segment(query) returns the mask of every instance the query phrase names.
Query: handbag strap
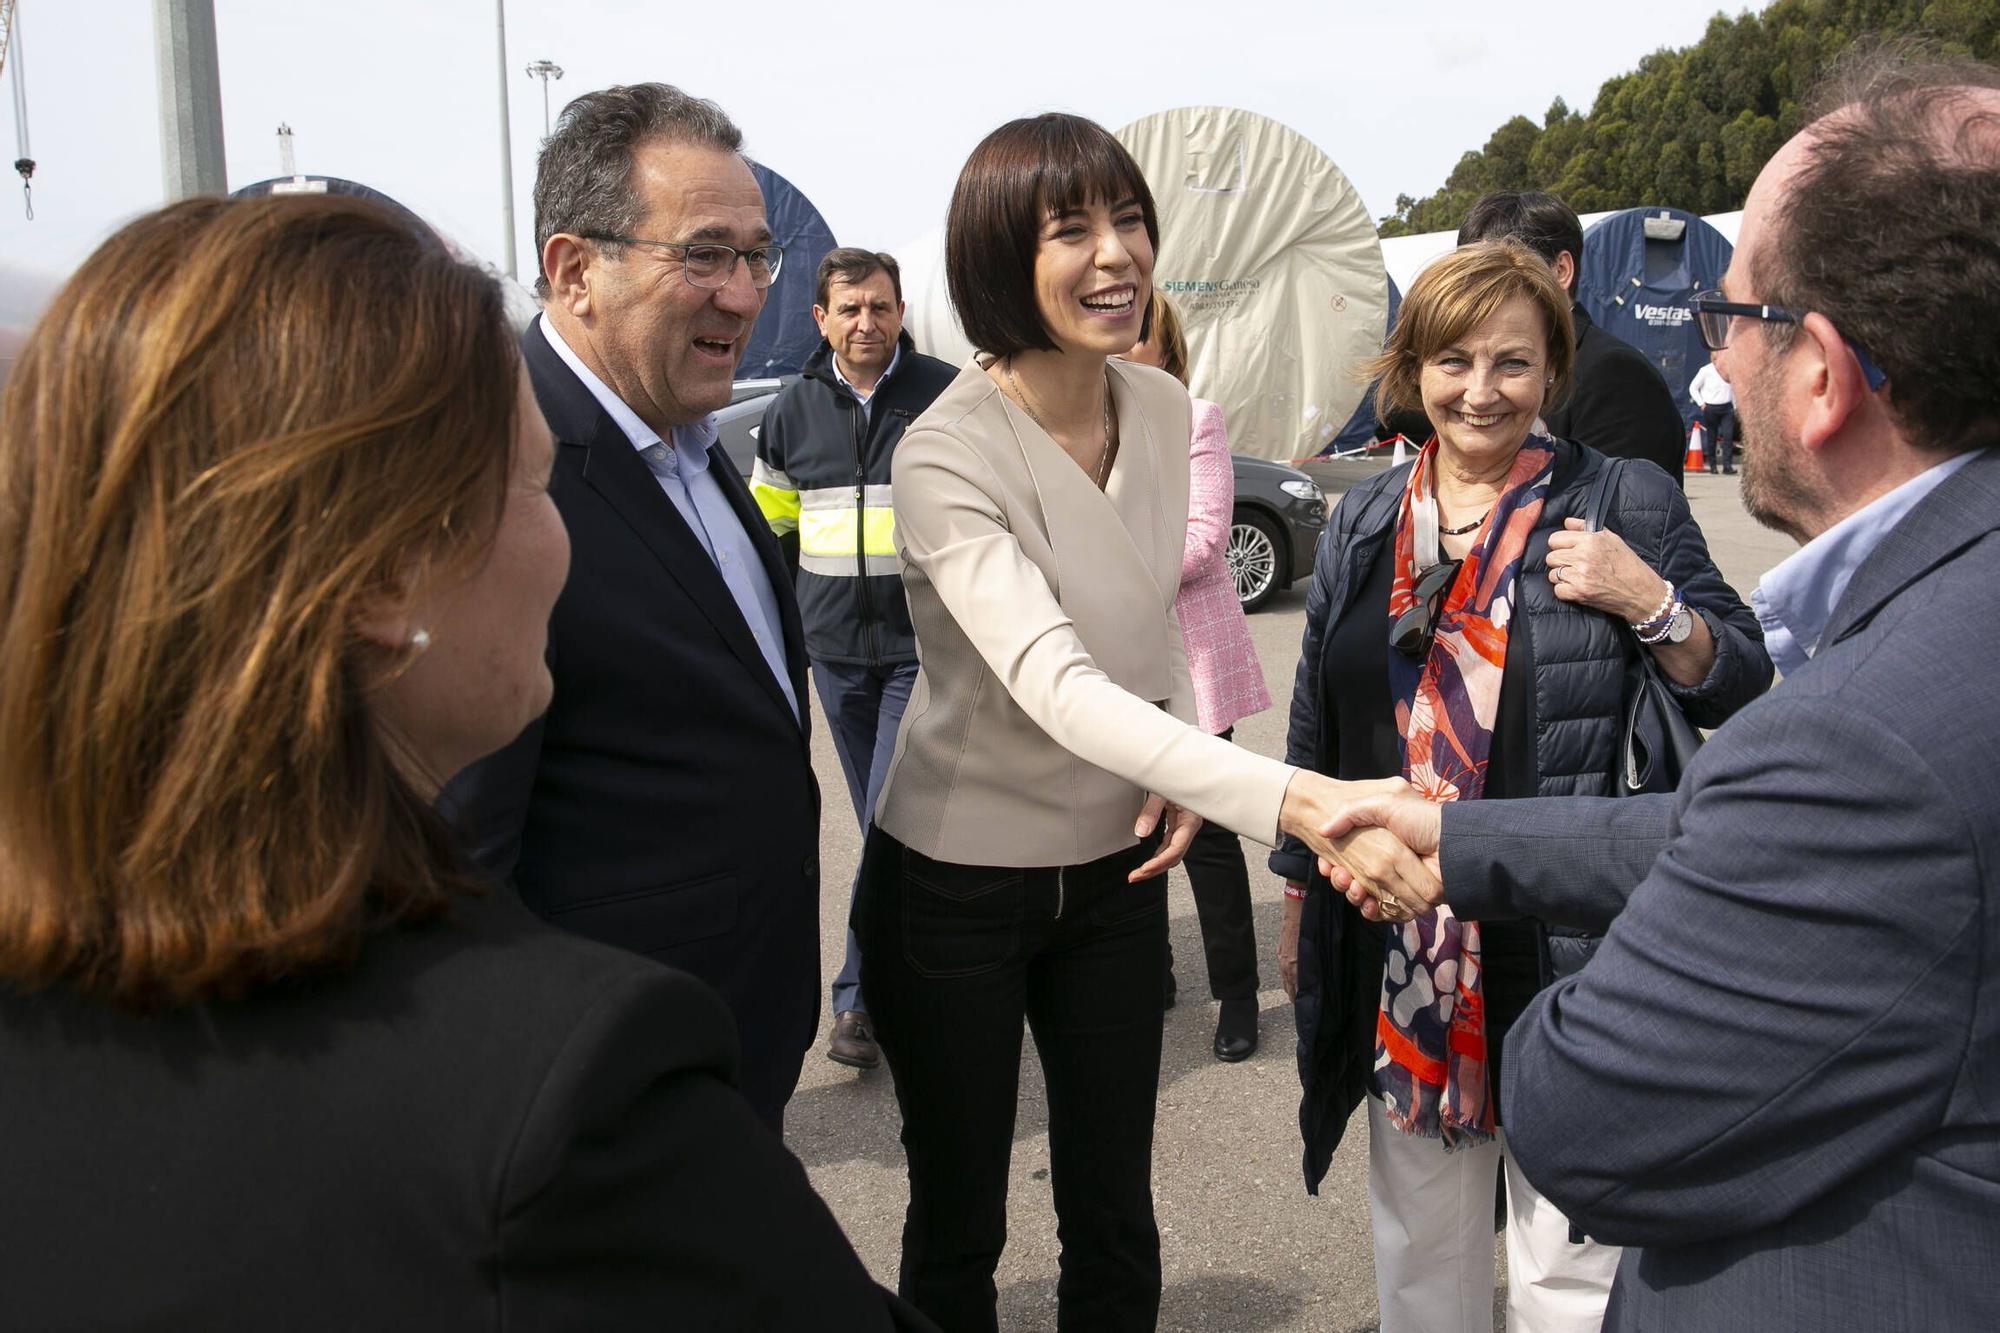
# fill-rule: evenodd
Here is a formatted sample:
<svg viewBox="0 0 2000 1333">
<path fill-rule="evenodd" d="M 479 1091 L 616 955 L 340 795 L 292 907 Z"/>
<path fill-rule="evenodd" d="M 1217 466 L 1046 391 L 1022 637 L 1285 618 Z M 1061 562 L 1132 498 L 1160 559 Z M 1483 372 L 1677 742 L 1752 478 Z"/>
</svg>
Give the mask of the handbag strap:
<svg viewBox="0 0 2000 1333">
<path fill-rule="evenodd" d="M 1602 531 L 1611 506 L 1612 499 L 1617 493 L 1627 459 L 1606 457 L 1598 471 L 1587 497 L 1584 516 L 1587 531 Z"/>
<path fill-rule="evenodd" d="M 1642 790 L 1653 765 L 1669 758 L 1682 770 L 1702 741 L 1699 733 L 1688 723 L 1659 666 L 1631 626 L 1620 617 L 1611 616 L 1627 651 L 1635 657 L 1639 675 L 1625 702 L 1619 739 L 1619 757 L 1627 790 Z M 1588 531 L 1602 531 L 1628 459 L 1608 457 L 1600 468 L 1587 495 L 1584 518 Z M 1637 731 L 1647 694 L 1655 699 L 1664 733 L 1661 739 L 1670 753 L 1665 756 L 1642 755 Z"/>
<path fill-rule="evenodd" d="M 1613 499 L 1617 495 L 1627 458 L 1606 457 L 1598 470 L 1586 499 L 1584 517 L 1587 532 L 1604 530 Z M 1606 614 L 1617 627 L 1621 640 L 1645 668 L 1657 669 L 1645 647 L 1639 641 L 1636 633 L 1622 617 Z"/>
</svg>

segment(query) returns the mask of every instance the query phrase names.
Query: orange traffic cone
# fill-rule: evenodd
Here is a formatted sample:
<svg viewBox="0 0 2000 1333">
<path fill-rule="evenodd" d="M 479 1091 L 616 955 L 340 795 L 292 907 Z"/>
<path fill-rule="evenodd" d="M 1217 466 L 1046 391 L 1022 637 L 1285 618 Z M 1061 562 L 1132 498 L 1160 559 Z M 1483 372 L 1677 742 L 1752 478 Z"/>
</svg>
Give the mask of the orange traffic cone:
<svg viewBox="0 0 2000 1333">
<path fill-rule="evenodd" d="M 1702 426 L 1697 423 L 1690 427 L 1687 452 L 1684 461 L 1684 471 L 1702 471 L 1705 467 Z"/>
</svg>

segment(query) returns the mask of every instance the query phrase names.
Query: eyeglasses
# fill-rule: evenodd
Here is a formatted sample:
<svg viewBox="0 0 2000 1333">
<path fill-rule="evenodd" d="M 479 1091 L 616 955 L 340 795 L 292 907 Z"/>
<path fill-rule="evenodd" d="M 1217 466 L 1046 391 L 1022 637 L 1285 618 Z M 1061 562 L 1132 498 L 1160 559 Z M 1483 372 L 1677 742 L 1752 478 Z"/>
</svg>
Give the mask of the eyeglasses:
<svg viewBox="0 0 2000 1333">
<path fill-rule="evenodd" d="M 1719 290 L 1697 292 L 1691 300 L 1700 336 L 1710 352 L 1724 350 L 1733 319 L 1740 317 L 1768 322 L 1800 324 L 1807 312 L 1777 306 L 1727 301 Z M 1843 335 L 1843 340 L 1855 357 L 1871 393 L 1880 390 L 1888 378 L 1858 341 Z"/>
<path fill-rule="evenodd" d="M 1428 657 L 1435 634 L 1441 605 L 1446 593 L 1455 582 L 1463 561 L 1450 559 L 1430 567 L 1417 576 L 1413 590 L 1414 604 L 1398 616 L 1392 628 L 1390 642 L 1395 651 L 1405 656 L 1420 660 Z"/>
<path fill-rule="evenodd" d="M 690 285 L 707 290 L 721 289 L 729 283 L 739 260 L 746 266 L 753 287 L 763 289 L 771 286 L 781 269 L 784 251 L 780 244 L 766 244 L 743 251 L 724 244 L 667 242 L 609 233 L 583 233 L 583 238 L 608 243 L 648 246 L 680 251 L 684 278 Z"/>
</svg>

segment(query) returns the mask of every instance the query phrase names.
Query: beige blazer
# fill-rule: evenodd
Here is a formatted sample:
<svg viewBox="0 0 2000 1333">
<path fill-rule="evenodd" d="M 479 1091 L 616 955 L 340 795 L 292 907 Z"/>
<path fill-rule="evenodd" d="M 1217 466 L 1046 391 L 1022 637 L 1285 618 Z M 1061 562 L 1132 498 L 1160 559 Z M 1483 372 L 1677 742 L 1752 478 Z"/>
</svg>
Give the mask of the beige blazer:
<svg viewBox="0 0 2000 1333">
<path fill-rule="evenodd" d="M 895 453 L 896 541 L 921 664 L 876 813 L 883 830 L 925 856 L 963 864 L 1019 866 L 1077 865 L 1134 844 L 1133 823 L 1149 790 L 1257 841 L 1275 844 L 1282 796 L 1295 770 L 1200 732 L 1175 606 L 1182 563 L 1189 497 L 1190 400 L 1180 384 L 1162 371 L 1114 359 L 1111 382 L 1121 444 L 1104 492 L 1027 415 L 1003 396 L 975 360 L 906 432 Z"/>
</svg>

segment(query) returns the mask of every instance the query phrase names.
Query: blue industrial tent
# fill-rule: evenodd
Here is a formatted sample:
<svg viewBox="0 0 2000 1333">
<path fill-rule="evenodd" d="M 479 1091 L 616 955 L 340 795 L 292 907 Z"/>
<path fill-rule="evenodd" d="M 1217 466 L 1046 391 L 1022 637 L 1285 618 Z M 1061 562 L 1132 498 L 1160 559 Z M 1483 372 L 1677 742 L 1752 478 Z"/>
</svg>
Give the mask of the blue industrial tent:
<svg viewBox="0 0 2000 1333">
<path fill-rule="evenodd" d="M 456 256 L 470 262 L 481 262 L 450 236 L 394 198 L 368 185 L 345 178 L 317 175 L 294 175 L 267 179 L 243 186 L 230 193 L 232 198 L 248 198 L 293 194 L 331 194 L 366 199 L 385 206 L 417 227 L 437 235 Z M 489 265 L 483 265 L 500 280 L 508 319 L 518 333 L 526 330 L 540 310 L 540 306 L 530 287 L 510 278 L 503 278 Z"/>
<path fill-rule="evenodd" d="M 821 340 L 811 313 L 814 302 L 816 270 L 823 256 L 837 245 L 829 226 L 810 200 L 784 177 L 760 163 L 752 163 L 752 171 L 763 194 L 766 216 L 775 241 L 785 248 L 783 265 L 749 338 L 736 374 L 740 378 L 774 377 L 798 372 Z"/>
<path fill-rule="evenodd" d="M 1691 423 L 1697 410 L 1686 394 L 1688 385 L 1707 358 L 1689 303 L 1697 291 L 1718 287 L 1734 250 L 1728 240 L 1700 217 L 1674 208 L 1644 208 L 1621 211 L 1604 218 L 1586 230 L 1576 299 L 1597 325 L 1641 350 L 1660 371 L 1683 414 L 1684 425 Z"/>
</svg>

